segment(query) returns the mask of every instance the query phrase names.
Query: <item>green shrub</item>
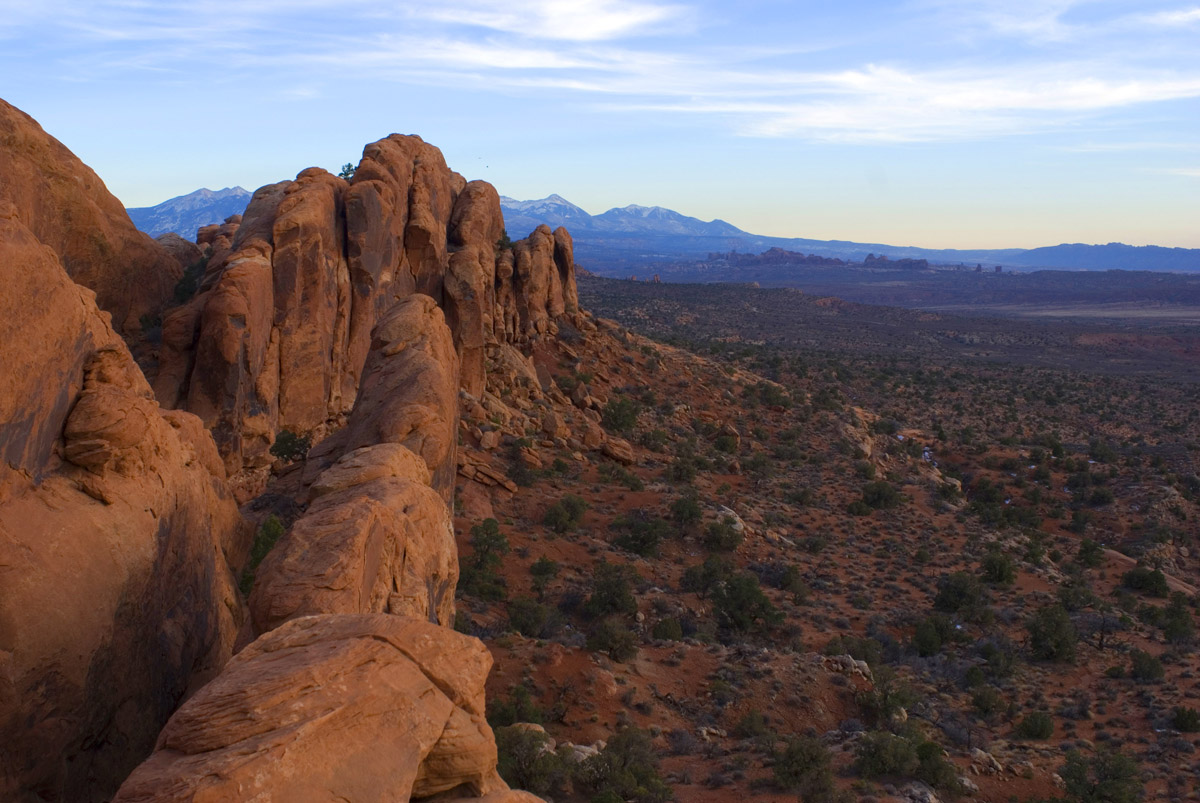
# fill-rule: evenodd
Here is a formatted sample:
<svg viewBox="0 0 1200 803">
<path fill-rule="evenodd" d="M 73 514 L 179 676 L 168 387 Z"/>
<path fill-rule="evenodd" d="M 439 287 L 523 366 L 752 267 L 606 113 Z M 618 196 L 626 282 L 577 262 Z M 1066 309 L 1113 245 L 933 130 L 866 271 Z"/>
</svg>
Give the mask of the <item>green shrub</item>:
<svg viewBox="0 0 1200 803">
<path fill-rule="evenodd" d="M 688 592 L 697 593 L 702 599 L 719 584 L 725 581 L 733 572 L 732 563 L 718 556 L 709 556 L 703 563 L 689 567 L 684 573 L 681 582 L 681 590 Z"/>
<path fill-rule="evenodd" d="M 636 401 L 626 398 L 613 398 L 606 403 L 602 412 L 602 425 L 611 431 L 623 434 L 629 433 L 636 425 L 638 416 L 641 411 L 641 407 Z"/>
<path fill-rule="evenodd" d="M 779 623 L 783 617 L 760 588 L 758 578 L 750 572 L 733 575 L 717 585 L 711 592 L 712 605 L 720 626 L 738 633 L 745 633 L 766 628 Z"/>
<path fill-rule="evenodd" d="M 1171 601 L 1163 611 L 1163 621 L 1161 625 L 1166 642 L 1173 644 L 1186 644 L 1191 642 L 1195 633 L 1195 625 L 1192 616 L 1187 607 L 1188 603 L 1187 596 L 1180 592 L 1174 592 L 1171 596 Z"/>
<path fill-rule="evenodd" d="M 1045 712 L 1031 712 L 1022 719 L 1016 727 L 1016 733 L 1018 737 L 1025 739 L 1043 740 L 1052 737 L 1054 730 L 1054 725 L 1052 716 Z"/>
<path fill-rule="evenodd" d="M 255 579 L 257 569 L 265 557 L 276 544 L 285 531 L 282 521 L 275 515 L 271 514 L 263 522 L 256 531 L 248 560 L 239 579 L 239 587 L 244 595 L 249 595 Z"/>
<path fill-rule="evenodd" d="M 460 558 L 460 580 L 458 588 L 461 592 L 487 600 L 501 600 L 507 596 L 506 584 L 503 577 L 497 571 L 502 564 L 503 557 L 511 550 L 507 539 L 499 529 L 499 522 L 493 518 L 489 518 L 471 528 L 471 537 L 469 542 L 472 548 L 472 553 L 465 563 Z"/>
<path fill-rule="evenodd" d="M 537 705 L 529 691 L 525 686 L 516 686 L 512 691 L 507 699 L 496 695 L 490 698 L 487 705 L 486 716 L 488 722 L 493 728 L 512 725 L 519 722 L 536 723 L 544 722 L 545 712 Z"/>
<path fill-rule="evenodd" d="M 185 268 L 173 291 L 173 296 L 175 304 L 184 304 L 195 296 L 208 264 L 208 256 L 203 258 Z"/>
<path fill-rule="evenodd" d="M 550 738 L 546 733 L 520 727 L 505 726 L 494 729 L 498 756 L 497 770 L 501 776 L 512 788 L 525 790 L 540 796 L 559 796 L 564 794 L 569 782 L 570 766 L 566 759 L 547 749 Z"/>
<path fill-rule="evenodd" d="M 766 718 L 760 710 L 752 708 L 742 716 L 732 729 L 732 734 L 735 738 L 742 739 L 763 737 L 771 734 L 771 730 L 767 724 Z"/>
<path fill-rule="evenodd" d="M 650 431 L 643 433 L 639 439 L 639 443 L 645 447 L 656 452 L 660 452 L 664 451 L 669 441 L 668 433 L 662 429 L 655 429 Z"/>
<path fill-rule="evenodd" d="M 675 522 L 683 532 L 687 532 L 701 521 L 703 513 L 697 496 L 694 491 L 682 495 L 673 500 L 669 507 L 671 520 Z"/>
<path fill-rule="evenodd" d="M 984 581 L 993 585 L 1008 586 L 1014 584 L 1016 577 L 1016 567 L 1012 558 L 997 550 L 991 550 L 982 559 L 980 569 Z"/>
<path fill-rule="evenodd" d="M 657 756 L 648 734 L 635 728 L 627 728 L 610 737 L 604 750 L 581 763 L 576 770 L 575 779 L 583 790 L 592 794 L 591 801 L 617 801 L 621 803 L 665 803 L 673 798 L 671 789 L 659 774 Z"/>
<path fill-rule="evenodd" d="M 560 567 L 557 562 L 542 555 L 531 567 L 530 571 L 532 578 L 532 586 L 539 600 L 544 598 L 545 591 L 551 581 L 558 575 Z"/>
<path fill-rule="evenodd" d="M 867 722 L 877 727 L 890 726 L 893 718 L 916 701 L 917 697 L 908 684 L 898 677 L 892 669 L 884 664 L 873 668 L 874 682 L 872 688 L 856 695 L 856 700 Z"/>
<path fill-rule="evenodd" d="M 555 608 L 540 603 L 533 599 L 521 597 L 510 601 L 507 608 L 510 628 L 523 635 L 533 638 L 550 638 L 562 625 L 562 614 Z"/>
<path fill-rule="evenodd" d="M 774 756 L 773 773 L 774 781 L 779 788 L 785 791 L 798 794 L 805 803 L 822 803 L 833 799 L 835 790 L 829 750 L 819 739 L 808 737 L 797 737 L 788 740 L 785 748 Z"/>
<path fill-rule="evenodd" d="M 886 509 L 898 506 L 904 499 L 892 484 L 885 480 L 878 480 L 865 485 L 862 489 L 862 503 L 874 509 Z"/>
<path fill-rule="evenodd" d="M 873 480 L 877 470 L 872 462 L 865 460 L 861 460 L 854 463 L 854 469 L 857 476 L 863 479 Z"/>
<path fill-rule="evenodd" d="M 741 543 L 744 537 L 743 532 L 737 528 L 735 520 L 725 515 L 720 521 L 710 523 L 705 532 L 703 542 L 705 547 L 712 551 L 727 552 L 735 550 Z"/>
<path fill-rule="evenodd" d="M 936 610 L 946 613 L 967 613 L 981 609 L 986 601 L 986 593 L 978 577 L 965 572 L 956 572 L 940 577 L 938 581 L 938 591 L 933 603 Z"/>
<path fill-rule="evenodd" d="M 1200 731 L 1200 713 L 1195 709 L 1181 706 L 1173 708 L 1171 722 L 1173 728 L 1182 732 L 1192 733 Z"/>
<path fill-rule="evenodd" d="M 637 653 L 637 643 L 635 635 L 620 617 L 612 616 L 602 619 L 592 627 L 588 634 L 586 645 L 588 650 L 595 652 L 605 652 L 615 661 L 624 662 L 633 658 Z"/>
<path fill-rule="evenodd" d="M 657 622 L 652 629 L 651 636 L 656 639 L 672 641 L 677 641 L 683 638 L 683 633 L 682 626 L 678 618 L 672 617 L 668 617 Z"/>
<path fill-rule="evenodd" d="M 270 454 L 286 462 L 291 462 L 305 457 L 311 446 L 311 438 L 307 436 L 300 436 L 288 430 L 284 429 L 279 432 L 270 448 Z"/>
<path fill-rule="evenodd" d="M 588 503 L 583 498 L 573 494 L 567 494 L 554 504 L 548 507 L 544 515 L 543 523 L 557 533 L 563 534 L 577 527 L 582 520 L 583 515 L 588 508 Z"/>
<path fill-rule="evenodd" d="M 1063 780 L 1068 797 L 1078 803 L 1136 803 L 1142 798 L 1143 786 L 1136 761 L 1130 757 L 1115 751 L 1101 751 L 1089 757 L 1074 749 L 1067 756 L 1065 764 L 1058 773 Z"/>
<path fill-rule="evenodd" d="M 880 665 L 883 659 L 883 646 L 877 639 L 865 636 L 861 637 L 846 634 L 837 636 L 830 640 L 824 649 L 823 654 L 832 656 L 843 655 L 848 655 L 856 660 L 864 661 L 873 667 Z"/>
<path fill-rule="evenodd" d="M 633 491 L 644 491 L 644 483 L 638 476 L 627 469 L 615 463 L 606 462 L 601 464 L 597 469 L 599 476 L 603 479 L 623 486 Z"/>
<path fill-rule="evenodd" d="M 920 621 L 916 627 L 912 641 L 912 646 L 921 657 L 930 657 L 939 653 L 944 645 L 952 638 L 954 631 L 953 624 L 949 618 L 940 614 L 933 614 Z"/>
<path fill-rule="evenodd" d="M 737 451 L 738 443 L 737 437 L 731 434 L 721 434 L 713 442 L 713 447 L 719 451 L 732 454 Z"/>
<path fill-rule="evenodd" d="M 593 590 L 583 607 L 584 614 L 590 618 L 598 618 L 615 614 L 630 615 L 637 612 L 637 604 L 632 594 L 631 585 L 637 575 L 636 571 L 629 567 L 601 560 L 594 566 Z"/>
<path fill-rule="evenodd" d="M 1136 591 L 1141 591 L 1152 597 L 1168 597 L 1169 589 L 1165 576 L 1161 571 L 1143 566 L 1138 566 L 1124 574 L 1122 578 L 1123 587 Z"/>
<path fill-rule="evenodd" d="M 1030 638 L 1030 647 L 1033 658 L 1057 662 L 1071 662 L 1074 658 L 1077 639 L 1076 631 L 1067 612 L 1061 605 L 1053 604 L 1039 609 L 1029 620 L 1026 625 Z"/>
<path fill-rule="evenodd" d="M 918 765 L 915 776 L 930 786 L 947 792 L 953 795 L 962 790 L 956 766 L 945 757 L 942 747 L 933 741 L 921 741 L 916 744 L 916 752 L 918 760 Z"/>
<path fill-rule="evenodd" d="M 983 685 L 976 689 L 972 696 L 972 704 L 977 713 L 985 719 L 989 720 L 1008 709 L 1008 704 L 1002 693 L 995 686 Z"/>
<path fill-rule="evenodd" d="M 868 779 L 894 775 L 910 777 L 915 774 L 921 763 L 916 750 L 909 740 L 886 731 L 872 731 L 862 735 L 857 745 L 855 768 L 861 776 Z"/>
<path fill-rule="evenodd" d="M 1160 660 L 1151 654 L 1141 650 L 1135 649 L 1130 654 L 1131 661 L 1129 675 L 1136 681 L 1142 683 L 1158 682 L 1164 678 L 1164 669 Z"/>
<path fill-rule="evenodd" d="M 660 542 L 671 534 L 671 526 L 663 519 L 649 515 L 643 511 L 635 511 L 629 515 L 622 517 L 613 523 L 613 527 L 623 531 L 613 542 L 615 546 L 645 557 L 657 556 Z"/>
<path fill-rule="evenodd" d="M 873 509 L 861 500 L 854 500 L 848 504 L 846 510 L 848 514 L 855 516 L 867 516 L 873 514 Z"/>
</svg>

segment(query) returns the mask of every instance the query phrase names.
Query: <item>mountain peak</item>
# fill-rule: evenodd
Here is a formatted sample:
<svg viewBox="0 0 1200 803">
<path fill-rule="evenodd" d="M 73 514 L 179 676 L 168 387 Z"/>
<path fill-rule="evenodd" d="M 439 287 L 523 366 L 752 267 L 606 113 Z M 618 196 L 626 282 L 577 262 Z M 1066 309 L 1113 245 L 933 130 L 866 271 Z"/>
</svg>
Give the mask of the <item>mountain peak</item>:
<svg viewBox="0 0 1200 803">
<path fill-rule="evenodd" d="M 197 230 L 203 226 L 224 221 L 230 215 L 243 213 L 252 193 L 240 186 L 233 186 L 214 191 L 205 187 L 184 195 L 175 197 L 154 206 L 126 209 L 136 227 L 154 237 L 174 231 L 187 239 L 194 239 Z"/>
</svg>

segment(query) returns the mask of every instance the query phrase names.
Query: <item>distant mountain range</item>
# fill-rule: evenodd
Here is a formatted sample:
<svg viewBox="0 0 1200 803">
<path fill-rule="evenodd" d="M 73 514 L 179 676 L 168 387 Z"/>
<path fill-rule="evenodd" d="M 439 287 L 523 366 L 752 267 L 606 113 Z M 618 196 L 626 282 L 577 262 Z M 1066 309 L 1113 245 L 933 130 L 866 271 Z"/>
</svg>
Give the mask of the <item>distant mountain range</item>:
<svg viewBox="0 0 1200 803">
<path fill-rule="evenodd" d="M 231 215 L 243 213 L 252 193 L 239 186 L 214 191 L 203 188 L 189 194 L 173 198 L 151 207 L 129 208 L 127 212 L 137 228 L 155 237 L 168 232 L 174 232 L 187 239 L 194 241 L 198 227 L 222 222 Z"/>
<path fill-rule="evenodd" d="M 542 224 L 567 227 L 573 235 L 578 262 L 598 274 L 612 276 L 652 273 L 656 263 L 704 259 L 711 253 L 758 253 L 775 248 L 860 262 L 870 254 L 887 256 L 891 259 L 925 259 L 934 264 L 1004 266 L 1011 269 L 1126 270 L 1200 272 L 1200 250 L 1151 246 L 1065 244 L 1032 249 L 934 249 L 852 241 L 770 237 L 749 233 L 721 220 L 703 221 L 666 208 L 631 205 L 594 215 L 556 194 L 541 199 L 523 201 L 501 196 L 501 205 L 509 234 L 518 239 Z M 138 228 L 154 236 L 171 231 L 193 240 L 199 227 L 242 213 L 252 194 L 239 186 L 216 191 L 201 189 L 154 206 L 127 210 Z"/>
<path fill-rule="evenodd" d="M 539 224 L 568 227 L 575 241 L 577 259 L 587 268 L 602 275 L 616 276 L 652 272 L 654 263 L 701 259 L 712 253 L 738 252 L 757 253 L 773 248 L 862 262 L 869 254 L 886 255 L 892 259 L 926 259 L 934 264 L 1002 266 L 1015 269 L 1132 270 L 1200 272 L 1200 249 L 1167 248 L 1156 246 L 1135 247 L 1117 243 L 1102 245 L 1068 244 L 1031 249 L 936 249 L 847 241 L 772 237 L 752 234 L 721 220 L 705 222 L 662 207 L 626 206 L 594 216 L 556 194 L 543 199 L 528 201 L 500 198 L 507 227 L 513 237 L 523 236 Z"/>
</svg>

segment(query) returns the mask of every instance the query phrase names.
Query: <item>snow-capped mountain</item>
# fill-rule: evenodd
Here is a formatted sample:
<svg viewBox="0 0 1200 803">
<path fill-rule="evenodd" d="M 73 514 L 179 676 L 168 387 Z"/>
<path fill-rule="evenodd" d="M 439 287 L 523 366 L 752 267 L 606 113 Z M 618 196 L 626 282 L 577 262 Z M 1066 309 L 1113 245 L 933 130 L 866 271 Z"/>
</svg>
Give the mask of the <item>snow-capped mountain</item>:
<svg viewBox="0 0 1200 803">
<path fill-rule="evenodd" d="M 565 226 L 576 236 L 587 233 L 673 235 L 709 237 L 740 236 L 747 234 L 722 220 L 707 222 L 658 206 L 647 207 L 633 204 L 620 208 L 614 208 L 595 216 L 556 194 L 543 199 L 523 201 L 501 196 L 501 205 L 510 236 L 519 237 L 543 223 L 552 227 Z"/>
<path fill-rule="evenodd" d="M 170 199 L 154 206 L 126 209 L 134 224 L 141 230 L 155 237 L 168 232 L 174 232 L 187 239 L 194 241 L 197 229 L 205 225 L 222 222 L 231 215 L 243 213 L 252 193 L 239 186 L 214 191 L 203 188 L 188 194 Z"/>
<path fill-rule="evenodd" d="M 658 206 L 649 207 L 633 204 L 620 208 L 613 208 L 593 218 L 594 230 L 609 232 L 646 233 L 673 235 L 700 236 L 742 236 L 745 232 L 719 219 L 707 222 Z"/>
</svg>

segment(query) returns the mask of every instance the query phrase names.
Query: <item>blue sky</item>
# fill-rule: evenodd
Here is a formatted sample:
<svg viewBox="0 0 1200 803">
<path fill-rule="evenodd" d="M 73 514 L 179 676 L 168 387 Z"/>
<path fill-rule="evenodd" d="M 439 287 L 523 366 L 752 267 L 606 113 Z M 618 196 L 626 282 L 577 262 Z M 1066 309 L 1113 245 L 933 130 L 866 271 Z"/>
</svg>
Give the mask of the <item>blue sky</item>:
<svg viewBox="0 0 1200 803">
<path fill-rule="evenodd" d="M 363 145 L 393 132 L 416 133 L 442 148 L 450 165 L 468 178 L 489 179 L 503 194 L 528 200 L 557 192 L 594 213 L 631 203 L 666 206 L 703 219 L 721 218 L 755 233 L 939 247 L 1026 247 L 1079 241 L 1200 247 L 1200 2 L 1196 0 L 912 0 L 908 2 L 742 0 L 739 4 L 649 0 L 336 2 L 332 0 L 194 0 L 184 3 L 138 0 L 0 0 L 0 96 L 29 113 L 92 166 L 127 205 L 148 205 L 200 187 L 259 186 L 317 164 L 332 170 L 359 157 Z"/>
</svg>

